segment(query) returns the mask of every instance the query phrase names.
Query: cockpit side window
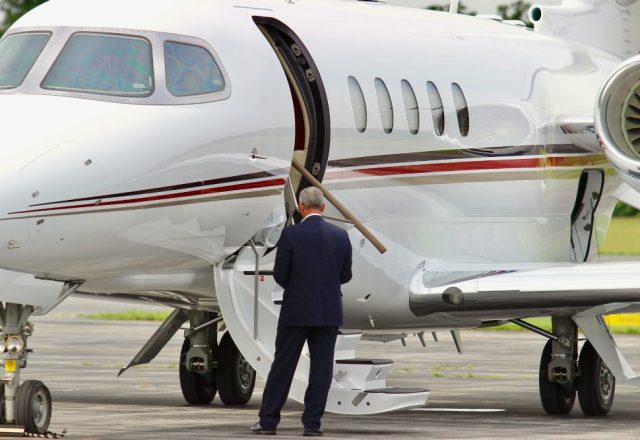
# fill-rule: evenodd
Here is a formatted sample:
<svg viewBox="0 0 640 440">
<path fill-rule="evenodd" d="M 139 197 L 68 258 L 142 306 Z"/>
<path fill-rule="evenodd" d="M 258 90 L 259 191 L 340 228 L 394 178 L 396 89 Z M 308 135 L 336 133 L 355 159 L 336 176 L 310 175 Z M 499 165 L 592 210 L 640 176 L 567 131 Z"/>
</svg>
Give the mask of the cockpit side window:
<svg viewBox="0 0 640 440">
<path fill-rule="evenodd" d="M 151 43 L 144 38 L 131 36 L 91 33 L 77 33 L 71 37 L 42 83 L 44 89 L 62 90 L 120 96 L 144 97 L 153 94 L 154 81 Z"/>
<path fill-rule="evenodd" d="M 43 32 L 44 33 L 26 33 L 10 35 L 6 36 L 0 43 L 0 89 L 8 89 L 15 88 L 21 85 L 46 45 L 50 38 L 51 34 Z"/>
<path fill-rule="evenodd" d="M 209 51 L 202 47 L 194 45 L 167 41 L 164 45 L 167 90 L 176 97 L 183 97 L 210 94 L 222 91 L 225 87 L 224 79 L 220 69 Z"/>
</svg>

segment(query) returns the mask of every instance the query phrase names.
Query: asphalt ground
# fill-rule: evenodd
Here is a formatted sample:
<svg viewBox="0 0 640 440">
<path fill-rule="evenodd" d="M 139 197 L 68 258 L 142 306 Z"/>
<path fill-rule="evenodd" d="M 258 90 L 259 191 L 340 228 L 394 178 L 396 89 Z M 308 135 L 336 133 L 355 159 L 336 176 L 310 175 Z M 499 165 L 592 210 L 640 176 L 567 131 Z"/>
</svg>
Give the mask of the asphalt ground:
<svg viewBox="0 0 640 440">
<path fill-rule="evenodd" d="M 458 356 L 449 333 L 441 333 L 439 344 L 430 340 L 424 349 L 416 338 L 410 338 L 406 348 L 398 342 L 384 344 L 364 342 L 358 354 L 365 357 L 394 359 L 395 363 L 388 384 L 392 386 L 430 388 L 432 393 L 427 407 L 387 414 L 357 417 L 327 414 L 324 419 L 325 438 L 444 439 L 546 438 L 553 439 L 609 438 L 624 439 L 640 438 L 640 388 L 618 383 L 613 411 L 606 418 L 587 418 L 582 415 L 577 404 L 570 416 L 549 418 L 541 409 L 537 388 L 539 357 L 545 340 L 535 334 L 479 331 L 464 331 L 462 335 L 465 353 Z M 40 379 L 50 388 L 54 401 L 51 430 L 57 432 L 67 429 L 69 439 L 165 439 L 256 438 L 248 429 L 256 421 L 264 381 L 258 380 L 253 399 L 246 407 L 225 407 L 217 398 L 211 406 L 189 407 L 182 399 L 178 378 L 177 363 L 182 337 L 179 333 L 150 365 L 135 368 L 116 379 L 117 371 L 132 358 L 155 330 L 159 323 L 106 321 L 95 321 L 77 316 L 77 311 L 86 308 L 72 304 L 58 309 L 52 316 L 35 318 L 35 335 L 30 339 L 31 355 L 22 379 Z M 285 407 L 278 438 L 298 438 L 302 431 L 300 423 L 301 405 L 290 400 Z M 640 336 L 617 336 L 618 344 L 640 371 Z"/>
</svg>

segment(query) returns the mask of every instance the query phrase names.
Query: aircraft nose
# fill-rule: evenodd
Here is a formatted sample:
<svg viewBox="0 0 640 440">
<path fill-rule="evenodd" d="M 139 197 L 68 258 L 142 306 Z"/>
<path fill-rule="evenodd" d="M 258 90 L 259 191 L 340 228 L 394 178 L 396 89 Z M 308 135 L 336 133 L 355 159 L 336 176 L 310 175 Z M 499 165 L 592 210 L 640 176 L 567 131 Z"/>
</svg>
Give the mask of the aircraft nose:
<svg viewBox="0 0 640 440">
<path fill-rule="evenodd" d="M 1 155 L 0 168 L 0 218 L 12 219 L 36 212 L 38 206 L 84 195 L 94 195 L 95 191 L 103 190 L 106 181 L 102 157 L 95 144 L 96 136 L 102 137 L 98 123 L 104 115 L 88 111 L 87 104 L 80 100 L 71 100 L 48 96 L 4 95 L 0 97 L 0 106 L 3 110 L 0 150 Z"/>
<path fill-rule="evenodd" d="M 62 141 L 38 157 L 24 165 L 21 169 L 19 175 L 20 186 L 24 202 L 31 208 L 53 204 L 81 196 L 89 196 L 97 194 L 104 188 L 106 181 L 100 158 L 88 145 L 75 141 Z"/>
</svg>

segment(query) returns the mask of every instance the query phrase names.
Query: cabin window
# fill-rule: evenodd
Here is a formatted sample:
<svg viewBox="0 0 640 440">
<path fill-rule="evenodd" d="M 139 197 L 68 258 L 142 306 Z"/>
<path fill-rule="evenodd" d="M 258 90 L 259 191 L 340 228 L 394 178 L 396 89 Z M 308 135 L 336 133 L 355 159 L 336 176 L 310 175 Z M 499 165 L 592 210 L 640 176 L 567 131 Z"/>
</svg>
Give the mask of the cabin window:
<svg viewBox="0 0 640 440">
<path fill-rule="evenodd" d="M 15 88 L 21 85 L 49 40 L 51 35 L 48 33 L 23 33 L 6 36 L 0 43 L 0 89 L 8 89 Z"/>
<path fill-rule="evenodd" d="M 375 82 L 375 87 L 377 95 L 381 118 L 382 125 L 384 132 L 388 134 L 392 132 L 393 128 L 393 107 L 390 94 L 386 85 L 382 79 L 376 77 Z"/>
<path fill-rule="evenodd" d="M 416 96 L 412 87 L 410 83 L 406 80 L 402 80 L 401 84 L 406 113 L 409 129 L 411 134 L 415 135 L 419 132 L 420 121 L 419 110 Z"/>
<path fill-rule="evenodd" d="M 457 83 L 452 83 L 452 89 L 454 101 L 458 122 L 459 130 L 462 136 L 465 137 L 469 134 L 470 123 L 469 118 L 469 112 L 467 102 L 464 94 L 461 88 Z"/>
<path fill-rule="evenodd" d="M 445 120 L 443 103 L 439 92 L 436 86 L 433 82 L 428 82 L 427 85 L 428 94 L 432 115 L 434 127 L 434 131 L 436 135 L 440 136 L 444 133 L 445 125 Z"/>
<path fill-rule="evenodd" d="M 352 76 L 348 76 L 348 84 L 354 115 L 355 123 L 357 131 L 361 133 L 365 132 L 367 125 L 367 110 L 364 95 L 361 87 L 357 79 Z"/>
<path fill-rule="evenodd" d="M 222 74 L 211 53 L 203 47 L 188 44 L 173 42 L 164 42 L 167 89 L 175 96 L 179 97 L 201 95 L 219 92 L 225 88 L 225 83 Z"/>
<path fill-rule="evenodd" d="M 133 96 L 137 97 L 151 95 L 154 87 L 154 81 L 151 45 L 148 40 L 137 37 L 113 35 L 109 34 L 77 33 L 71 37 L 46 77 L 42 85 L 45 89 L 63 90 L 88 93 L 94 93 L 121 96 Z"/>
</svg>

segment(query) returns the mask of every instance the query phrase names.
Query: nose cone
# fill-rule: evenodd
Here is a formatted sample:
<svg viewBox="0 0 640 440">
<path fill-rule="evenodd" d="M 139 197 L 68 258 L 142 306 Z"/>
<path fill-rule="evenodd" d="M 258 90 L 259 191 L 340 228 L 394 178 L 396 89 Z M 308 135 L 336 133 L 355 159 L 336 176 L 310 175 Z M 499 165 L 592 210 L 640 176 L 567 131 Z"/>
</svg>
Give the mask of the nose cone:
<svg viewBox="0 0 640 440">
<path fill-rule="evenodd" d="M 85 141 L 89 140 L 87 131 L 95 128 L 100 119 L 100 114 L 87 108 L 92 104 L 84 101 L 46 96 L 31 96 L 9 95 L 0 97 L 0 105 L 3 110 L 0 173 L 0 179 L 4 181 L 4 195 L 0 196 L 0 210 L 6 214 L 27 210 L 30 206 L 45 202 L 53 202 L 57 198 L 64 198 L 94 191 L 104 186 L 105 178 L 97 155 Z"/>
<path fill-rule="evenodd" d="M 76 241 L 78 223 L 69 222 L 69 216 L 61 215 L 60 206 L 67 205 L 66 201 L 103 194 L 107 185 L 105 156 L 111 144 L 125 150 L 130 149 L 122 140 L 129 139 L 127 127 L 138 127 L 140 117 L 123 111 L 123 105 L 73 98 L 24 95 L 0 95 L 0 107 L 2 111 L 2 129 L 0 136 L 0 233 L 0 267 L 36 273 L 49 270 L 45 263 L 60 259 L 47 254 L 42 246 L 54 246 L 61 253 L 67 252 L 65 247 Z M 88 221 L 90 227 L 100 222 Z"/>
<path fill-rule="evenodd" d="M 0 164 L 0 170 L 3 174 L 8 170 L 19 170 L 27 164 L 35 160 L 64 141 L 72 140 L 81 134 L 77 128 L 88 122 L 91 118 L 91 113 L 83 113 L 81 106 L 68 105 L 68 101 L 63 98 L 44 96 L 14 95 L 1 95 L 0 100 L 0 107 L 2 111 L 2 126 L 0 150 L 2 157 Z M 72 126 L 76 128 L 70 132 Z"/>
</svg>

